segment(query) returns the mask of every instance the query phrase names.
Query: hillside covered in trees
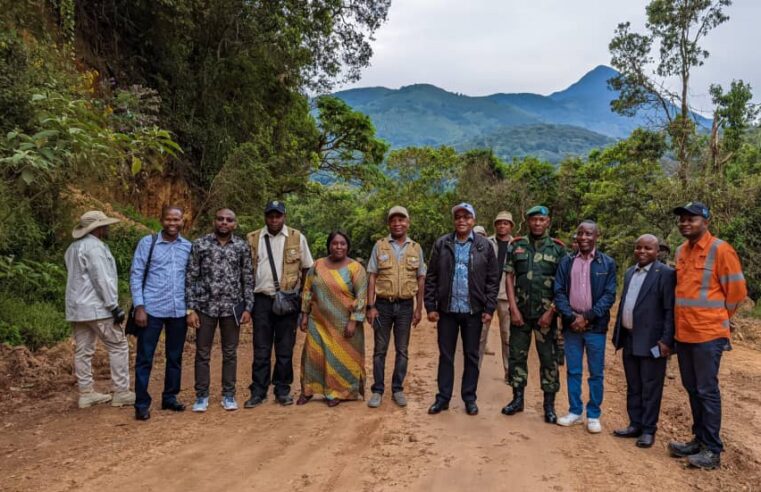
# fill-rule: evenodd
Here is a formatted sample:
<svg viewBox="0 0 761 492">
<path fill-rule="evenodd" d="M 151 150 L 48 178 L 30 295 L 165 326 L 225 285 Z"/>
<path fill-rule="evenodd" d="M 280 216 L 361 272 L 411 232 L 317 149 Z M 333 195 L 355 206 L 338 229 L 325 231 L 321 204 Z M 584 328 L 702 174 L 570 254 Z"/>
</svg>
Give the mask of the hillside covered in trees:
<svg viewBox="0 0 761 492">
<path fill-rule="evenodd" d="M 288 223 L 304 231 L 319 256 L 330 229 L 344 229 L 353 237 L 353 256 L 366 258 L 374 241 L 385 233 L 384 216 L 390 205 L 405 204 L 412 214 L 412 233 L 428 252 L 433 239 L 451 228 L 451 204 L 465 200 L 475 204 L 479 221 L 487 227 L 498 210 L 509 209 L 518 219 L 532 204 L 543 203 L 553 210 L 553 234 L 566 241 L 580 219 L 596 219 L 603 229 L 602 247 L 624 265 L 628 264 L 633 240 L 644 231 L 659 234 L 675 247 L 680 241 L 671 208 L 697 198 L 712 206 L 714 232 L 734 245 L 743 261 L 753 299 L 761 296 L 761 134 L 750 87 L 739 80 L 728 87 L 712 86 L 715 118 L 695 123 L 687 98 L 689 91 L 661 94 L 658 77 L 698 70 L 704 53 L 698 44 L 651 51 L 659 32 L 637 35 L 622 23 L 610 44 L 613 66 L 602 78 L 616 89 L 614 99 L 605 87 L 605 114 L 635 124 L 611 137 L 569 120 L 548 122 L 525 111 L 518 98 L 499 95 L 512 105 L 507 117 L 532 125 L 523 129 L 503 130 L 503 123 L 477 133 L 464 122 L 448 120 L 446 131 L 457 137 L 448 146 L 410 141 L 393 148 L 375 132 L 383 123 L 357 110 L 388 93 L 383 89 L 341 98 L 313 94 L 330 94 L 338 83 L 357 79 L 372 56 L 371 36 L 387 18 L 389 0 L 248 2 L 241 0 L 171 2 L 112 0 L 18 0 L 0 9 L 0 340 L 40 348 L 68 335 L 63 317 L 64 253 L 76 217 L 92 204 L 105 204 L 126 220 L 114 229 L 109 243 L 118 263 L 123 303 L 130 302 L 126 281 L 133 249 L 139 236 L 157 227 L 157 211 L 169 202 L 185 206 L 188 237 L 207 231 L 214 208 L 226 205 L 239 213 L 241 234 L 261 225 L 263 203 L 276 197 L 288 203 Z M 573 87 L 551 96 L 545 111 L 561 111 L 570 119 L 584 116 L 569 101 L 594 95 Z M 537 135 L 557 145 L 575 145 L 580 156 L 541 152 L 532 144 Z M 652 112 L 657 107 L 666 108 L 661 121 L 645 129 L 623 117 Z M 421 119 L 412 127 L 399 127 L 400 135 L 413 140 L 440 123 Z M 638 56 L 664 57 L 662 70 L 651 72 Z M 501 145 L 504 131 L 512 132 L 515 145 Z M 429 112 L 439 107 L 430 100 L 415 103 Z M 678 32 L 678 24 L 667 18 L 655 20 Z M 694 11 L 695 24 L 711 12 Z"/>
</svg>

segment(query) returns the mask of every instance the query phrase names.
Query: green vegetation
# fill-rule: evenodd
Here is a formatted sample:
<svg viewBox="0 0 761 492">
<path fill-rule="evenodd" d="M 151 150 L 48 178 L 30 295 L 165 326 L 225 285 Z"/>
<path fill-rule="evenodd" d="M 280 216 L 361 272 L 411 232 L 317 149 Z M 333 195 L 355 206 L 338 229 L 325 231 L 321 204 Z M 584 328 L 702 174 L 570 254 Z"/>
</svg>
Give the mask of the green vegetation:
<svg viewBox="0 0 761 492">
<path fill-rule="evenodd" d="M 207 231 L 214 207 L 229 206 L 238 212 L 241 234 L 261 226 L 263 203 L 274 198 L 286 200 L 290 224 L 305 232 L 317 257 L 324 254 L 327 234 L 333 229 L 345 229 L 353 240 L 353 256 L 367 258 L 375 240 L 386 233 L 385 214 L 391 205 L 404 204 L 412 215 L 412 234 L 428 252 L 435 238 L 452 229 L 450 207 L 461 200 L 474 203 L 480 223 L 490 229 L 492 217 L 503 208 L 515 214 L 519 235 L 526 232 L 523 215 L 529 207 L 540 202 L 553 210 L 553 234 L 567 241 L 580 220 L 591 217 L 602 226 L 602 247 L 623 266 L 629 265 L 634 238 L 645 232 L 659 234 L 674 247 L 681 241 L 671 209 L 688 200 L 703 200 L 712 207 L 712 231 L 733 244 L 741 256 L 753 299 L 761 294 L 761 137 L 751 87 L 737 80 L 728 89 L 712 86 L 715 115 L 710 133 L 696 130 L 696 125 L 667 125 L 659 129 L 636 129 L 650 112 L 629 120 L 610 112 L 610 106 L 629 113 L 642 109 L 622 101 L 637 102 L 634 73 L 618 65 L 622 93 L 608 90 L 607 80 L 619 73 L 601 66 L 567 89 L 551 95 L 504 94 L 472 99 L 421 84 L 396 91 L 378 88 L 309 99 L 307 93 L 325 94 L 339 81 L 355 79 L 371 58 L 370 37 L 386 19 L 389 0 L 244 1 L 18 0 L 0 11 L 0 341 L 38 348 L 66 337 L 70 331 L 63 318 L 65 277 L 62 258 L 74 221 L 90 202 L 101 202 L 130 219 L 112 229 L 109 244 L 118 265 L 121 301 L 129 302 L 127 275 L 137 238 L 160 225 L 144 212 L 181 199 L 191 215 L 189 237 Z M 665 7 L 682 5 L 678 0 L 654 0 L 648 12 L 660 33 L 670 33 L 675 19 Z M 611 46 L 615 64 L 632 45 L 623 41 Z M 155 185 L 172 182 L 172 187 L 156 191 Z"/>
</svg>

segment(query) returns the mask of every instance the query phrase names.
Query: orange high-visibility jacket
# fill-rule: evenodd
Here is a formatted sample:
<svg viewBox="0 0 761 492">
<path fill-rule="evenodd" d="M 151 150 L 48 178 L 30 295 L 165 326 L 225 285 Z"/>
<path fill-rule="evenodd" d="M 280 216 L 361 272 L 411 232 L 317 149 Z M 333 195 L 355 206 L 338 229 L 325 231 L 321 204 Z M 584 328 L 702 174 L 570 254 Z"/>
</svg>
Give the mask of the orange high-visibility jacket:
<svg viewBox="0 0 761 492">
<path fill-rule="evenodd" d="M 702 238 L 692 247 L 687 240 L 678 248 L 676 254 L 676 276 L 675 337 L 678 342 L 697 343 L 730 337 L 729 320 L 742 300 L 748 295 L 740 261 L 734 249 L 726 242 L 715 237 L 707 231 Z"/>
</svg>

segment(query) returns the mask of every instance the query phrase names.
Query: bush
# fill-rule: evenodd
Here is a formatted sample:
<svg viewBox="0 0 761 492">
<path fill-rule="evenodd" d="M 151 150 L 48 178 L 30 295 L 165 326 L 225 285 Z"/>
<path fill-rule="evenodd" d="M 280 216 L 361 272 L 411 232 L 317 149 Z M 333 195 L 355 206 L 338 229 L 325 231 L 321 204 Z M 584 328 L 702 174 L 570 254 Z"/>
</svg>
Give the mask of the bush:
<svg viewBox="0 0 761 492">
<path fill-rule="evenodd" d="M 0 295 L 0 342 L 16 345 L 24 345 L 33 351 L 46 346 L 51 346 L 69 336 L 70 332 L 70 327 L 61 311 L 53 303 L 43 302 L 27 302 L 21 299 L 9 296 L 5 293 Z"/>
</svg>

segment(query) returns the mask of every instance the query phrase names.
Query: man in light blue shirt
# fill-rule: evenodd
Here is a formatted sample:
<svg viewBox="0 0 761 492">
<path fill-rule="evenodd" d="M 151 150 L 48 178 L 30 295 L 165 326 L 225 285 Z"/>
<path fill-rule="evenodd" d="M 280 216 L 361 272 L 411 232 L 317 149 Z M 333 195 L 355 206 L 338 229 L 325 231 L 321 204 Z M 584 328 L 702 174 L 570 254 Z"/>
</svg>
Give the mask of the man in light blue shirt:
<svg viewBox="0 0 761 492">
<path fill-rule="evenodd" d="M 162 329 L 166 327 L 165 342 L 166 364 L 162 408 L 174 411 L 183 411 L 186 407 L 176 399 L 181 385 L 181 368 L 182 356 L 187 329 L 185 293 L 185 273 L 192 243 L 179 235 L 183 224 L 183 210 L 177 207 L 166 207 L 161 214 L 162 232 L 143 237 L 138 244 L 133 260 L 130 278 L 130 285 L 135 311 L 135 322 L 140 328 L 137 339 L 135 371 L 135 417 L 139 420 L 149 420 L 151 399 L 148 389 L 154 354 Z"/>
</svg>

